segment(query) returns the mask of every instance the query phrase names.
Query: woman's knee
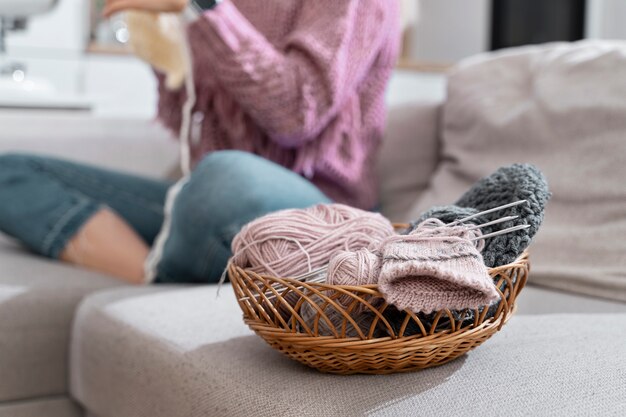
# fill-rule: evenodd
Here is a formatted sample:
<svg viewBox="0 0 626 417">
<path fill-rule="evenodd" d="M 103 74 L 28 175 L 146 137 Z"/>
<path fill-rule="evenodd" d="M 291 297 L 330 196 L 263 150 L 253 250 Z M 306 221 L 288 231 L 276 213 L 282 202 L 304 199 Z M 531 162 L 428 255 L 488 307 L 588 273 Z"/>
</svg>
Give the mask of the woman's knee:
<svg viewBox="0 0 626 417">
<path fill-rule="evenodd" d="M 228 238 L 224 236 L 234 223 L 245 217 L 245 211 L 242 204 L 236 204 L 237 197 L 231 195 L 223 182 L 221 178 L 193 175 L 183 183 L 175 197 L 172 213 L 172 230 L 184 240 L 197 243 L 209 239 L 221 240 L 225 245 L 229 245 Z"/>
<path fill-rule="evenodd" d="M 204 179 L 219 178 L 232 178 L 247 177 L 256 170 L 262 170 L 268 166 L 271 162 L 263 158 L 248 152 L 233 150 L 224 150 L 210 153 L 201 160 L 195 168 L 192 177 L 200 177 Z"/>
<path fill-rule="evenodd" d="M 302 208 L 321 203 L 331 202 L 317 187 L 296 173 L 286 168 L 264 158 L 247 152 L 237 151 L 220 151 L 208 155 L 199 163 L 190 179 L 190 187 L 198 189 L 204 195 L 214 194 L 205 188 L 212 188 L 221 198 L 221 204 L 245 206 L 254 211 L 266 212 L 289 208 Z"/>
</svg>

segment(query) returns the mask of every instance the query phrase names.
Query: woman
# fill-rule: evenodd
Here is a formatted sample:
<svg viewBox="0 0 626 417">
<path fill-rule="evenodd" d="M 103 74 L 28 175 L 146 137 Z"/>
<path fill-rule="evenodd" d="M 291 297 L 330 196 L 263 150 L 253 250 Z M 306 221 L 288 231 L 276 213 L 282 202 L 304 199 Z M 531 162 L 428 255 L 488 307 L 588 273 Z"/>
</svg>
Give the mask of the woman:
<svg viewBox="0 0 626 417">
<path fill-rule="evenodd" d="M 376 204 L 376 189 L 372 165 L 383 131 L 385 115 L 383 95 L 399 50 L 399 12 L 396 0 L 227 0 L 214 5 L 206 1 L 196 3 L 207 8 L 187 28 L 192 64 L 193 87 L 187 95 L 183 90 L 167 91 L 161 78 L 159 116 L 166 126 L 177 132 L 186 125 L 181 122 L 184 104 L 193 95 L 192 129 L 200 134 L 189 136 L 192 173 L 169 190 L 171 184 L 38 156 L 13 154 L 0 157 L 0 228 L 39 254 L 112 274 L 130 283 L 157 282 L 214 282 L 219 278 L 230 255 L 230 241 L 245 223 L 273 211 L 335 201 L 371 210 Z M 187 0 L 107 0 L 105 15 L 132 9 L 160 12 L 181 12 L 187 5 Z"/>
</svg>

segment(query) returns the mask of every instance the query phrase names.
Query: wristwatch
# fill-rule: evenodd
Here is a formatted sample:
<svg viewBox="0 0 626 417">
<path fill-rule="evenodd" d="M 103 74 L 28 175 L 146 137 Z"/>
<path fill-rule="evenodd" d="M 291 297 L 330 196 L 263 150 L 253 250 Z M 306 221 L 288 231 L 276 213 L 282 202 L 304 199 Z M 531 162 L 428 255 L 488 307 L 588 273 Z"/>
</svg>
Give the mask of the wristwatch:
<svg viewBox="0 0 626 417">
<path fill-rule="evenodd" d="M 190 5 L 193 10 L 198 14 L 201 14 L 206 11 L 215 8 L 218 4 L 222 2 L 222 0 L 191 0 Z"/>
</svg>

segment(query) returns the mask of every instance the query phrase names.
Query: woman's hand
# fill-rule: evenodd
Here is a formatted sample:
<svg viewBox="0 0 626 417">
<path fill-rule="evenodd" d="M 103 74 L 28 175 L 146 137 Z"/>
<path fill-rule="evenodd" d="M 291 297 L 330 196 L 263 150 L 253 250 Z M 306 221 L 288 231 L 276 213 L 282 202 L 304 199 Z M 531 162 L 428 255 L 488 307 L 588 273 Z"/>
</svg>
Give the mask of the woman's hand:
<svg viewBox="0 0 626 417">
<path fill-rule="evenodd" d="M 106 0 L 106 4 L 102 14 L 107 18 L 116 13 L 127 10 L 139 10 L 155 12 L 181 12 L 187 5 L 189 0 Z"/>
</svg>

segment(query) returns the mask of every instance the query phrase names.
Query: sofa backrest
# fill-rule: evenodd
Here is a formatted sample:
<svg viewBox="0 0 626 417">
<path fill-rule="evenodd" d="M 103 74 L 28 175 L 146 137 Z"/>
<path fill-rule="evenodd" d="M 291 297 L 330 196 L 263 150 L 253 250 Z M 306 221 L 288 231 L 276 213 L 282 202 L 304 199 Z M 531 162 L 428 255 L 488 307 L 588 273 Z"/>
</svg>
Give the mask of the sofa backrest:
<svg viewBox="0 0 626 417">
<path fill-rule="evenodd" d="M 439 157 L 439 146 L 438 135 L 440 108 L 440 103 L 430 101 L 398 104 L 390 107 L 385 135 L 377 163 L 377 176 L 379 183 L 381 212 L 390 219 L 397 222 L 407 221 L 406 214 L 421 194 L 426 190 L 437 165 Z"/>
</svg>

